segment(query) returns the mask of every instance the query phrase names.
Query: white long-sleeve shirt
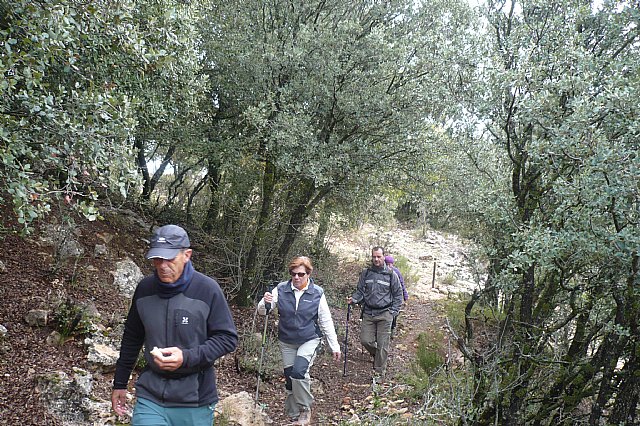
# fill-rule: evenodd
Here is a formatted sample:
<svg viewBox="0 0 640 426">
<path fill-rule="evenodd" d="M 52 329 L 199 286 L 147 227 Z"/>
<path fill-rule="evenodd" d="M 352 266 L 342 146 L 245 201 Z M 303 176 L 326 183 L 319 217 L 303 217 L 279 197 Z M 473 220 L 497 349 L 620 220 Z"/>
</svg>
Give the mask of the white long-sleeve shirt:
<svg viewBox="0 0 640 426">
<path fill-rule="evenodd" d="M 318 324 L 330 347 L 333 353 L 341 352 L 340 345 L 338 341 L 328 304 L 324 293 L 322 294 L 318 308 Z M 291 285 L 296 301 L 296 308 L 297 310 L 299 301 L 306 288 L 302 290 L 297 289 L 292 283 Z M 277 285 L 271 292 L 273 299 L 271 305 L 272 309 L 277 307 L 278 297 Z M 266 315 L 266 311 L 264 298 L 263 296 L 258 305 L 258 313 L 262 315 Z"/>
</svg>

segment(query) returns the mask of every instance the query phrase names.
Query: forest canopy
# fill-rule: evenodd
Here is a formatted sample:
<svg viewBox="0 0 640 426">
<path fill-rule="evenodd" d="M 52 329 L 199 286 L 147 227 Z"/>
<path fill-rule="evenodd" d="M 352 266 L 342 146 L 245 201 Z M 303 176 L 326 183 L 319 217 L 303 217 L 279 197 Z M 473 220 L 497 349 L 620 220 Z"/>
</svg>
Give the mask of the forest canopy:
<svg viewBox="0 0 640 426">
<path fill-rule="evenodd" d="M 238 303 L 247 303 L 264 283 L 277 277 L 293 249 L 304 246 L 320 256 L 329 226 L 378 220 L 402 213 L 415 223 L 428 223 L 467 236 L 481 247 L 477 260 L 488 265 L 485 286 L 470 298 L 458 346 L 468 362 L 469 376 L 454 411 L 460 424 L 555 425 L 638 423 L 640 345 L 639 340 L 640 151 L 640 9 L 636 1 L 540 0 L 490 0 L 474 7 L 463 1 L 300 1 L 44 0 L 1 1 L 0 6 L 0 180 L 1 202 L 11 206 L 17 226 L 3 225 L 3 231 L 30 232 L 39 221 L 62 206 L 99 220 L 101 202 L 130 203 L 162 220 L 188 223 L 216 239 L 221 272 L 230 278 L 228 291 Z M 478 340 L 478 326 L 491 338 Z M 473 316 L 481 308 L 492 315 Z"/>
</svg>

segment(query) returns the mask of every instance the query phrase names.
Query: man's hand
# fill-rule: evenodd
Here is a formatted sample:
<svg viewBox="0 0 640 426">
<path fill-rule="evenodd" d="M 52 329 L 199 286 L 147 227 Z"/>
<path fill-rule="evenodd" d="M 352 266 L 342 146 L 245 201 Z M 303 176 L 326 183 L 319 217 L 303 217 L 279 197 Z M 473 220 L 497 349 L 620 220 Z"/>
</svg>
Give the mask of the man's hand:
<svg viewBox="0 0 640 426">
<path fill-rule="evenodd" d="M 347 298 L 347 304 L 349 305 L 353 304 L 353 301 L 351 296 L 350 296 L 348 297 Z"/>
<path fill-rule="evenodd" d="M 181 349 L 176 347 L 170 347 L 168 348 L 161 348 L 153 354 L 155 364 L 157 365 L 159 369 L 167 371 L 174 371 L 181 367 L 183 362 L 183 354 Z"/>
<path fill-rule="evenodd" d="M 266 292 L 264 295 L 264 299 L 265 303 L 271 304 L 273 300 L 273 297 L 271 293 L 270 292 Z"/>
<path fill-rule="evenodd" d="M 333 358 L 336 362 L 340 361 L 341 356 L 341 352 L 337 351 L 339 352 L 333 352 Z"/>
<path fill-rule="evenodd" d="M 127 389 L 113 389 L 111 399 L 112 404 L 112 408 L 118 416 L 122 416 L 128 413 L 128 407 L 126 395 L 127 395 Z"/>
</svg>

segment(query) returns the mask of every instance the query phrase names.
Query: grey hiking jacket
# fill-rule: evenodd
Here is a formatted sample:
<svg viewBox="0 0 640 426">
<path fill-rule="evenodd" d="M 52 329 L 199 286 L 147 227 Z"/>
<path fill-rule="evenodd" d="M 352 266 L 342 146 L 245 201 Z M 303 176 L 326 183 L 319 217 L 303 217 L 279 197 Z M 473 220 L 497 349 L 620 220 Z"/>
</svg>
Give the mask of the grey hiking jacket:
<svg viewBox="0 0 640 426">
<path fill-rule="evenodd" d="M 376 316 L 388 311 L 394 316 L 398 314 L 402 305 L 403 299 L 403 294 L 401 285 L 398 276 L 385 265 L 383 268 L 368 267 L 361 272 L 356 291 L 352 296 L 353 303 L 362 304 L 364 314 Z"/>
</svg>

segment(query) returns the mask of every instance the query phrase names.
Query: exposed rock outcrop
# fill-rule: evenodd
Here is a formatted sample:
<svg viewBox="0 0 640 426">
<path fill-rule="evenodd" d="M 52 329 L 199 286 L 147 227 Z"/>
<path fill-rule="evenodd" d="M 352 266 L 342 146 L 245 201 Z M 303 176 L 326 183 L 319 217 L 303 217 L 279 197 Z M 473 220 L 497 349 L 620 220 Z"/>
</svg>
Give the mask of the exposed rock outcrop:
<svg viewBox="0 0 640 426">
<path fill-rule="evenodd" d="M 216 407 L 216 415 L 225 418 L 226 424 L 248 426 L 265 426 L 273 423 L 266 413 L 263 412 L 260 407 L 256 405 L 253 398 L 245 391 L 228 396 L 221 400 Z"/>
</svg>

